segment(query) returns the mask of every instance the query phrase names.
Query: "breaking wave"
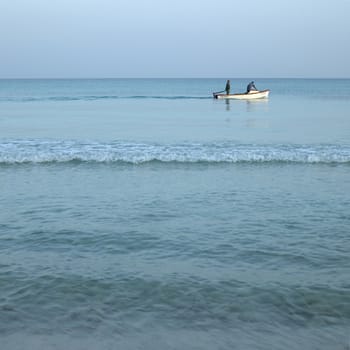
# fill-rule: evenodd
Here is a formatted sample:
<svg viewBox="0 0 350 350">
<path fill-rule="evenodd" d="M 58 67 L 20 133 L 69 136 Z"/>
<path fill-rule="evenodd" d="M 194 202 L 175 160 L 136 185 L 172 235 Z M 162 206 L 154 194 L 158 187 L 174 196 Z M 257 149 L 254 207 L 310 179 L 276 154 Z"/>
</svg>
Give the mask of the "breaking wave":
<svg viewBox="0 0 350 350">
<path fill-rule="evenodd" d="M 311 145 L 277 144 L 279 145 L 239 144 L 231 142 L 207 143 L 182 143 L 176 144 L 142 143 L 118 141 L 105 143 L 101 142 L 88 142 L 61 140 L 57 141 L 51 140 L 12 140 L 0 142 L 0 164 L 42 163 L 59 162 L 95 162 L 100 163 L 121 162 L 135 164 L 141 164 L 155 161 L 167 163 L 171 162 L 190 163 L 206 162 L 211 163 L 270 163 L 274 162 L 293 163 L 350 163 L 350 145 L 321 144 Z"/>
</svg>

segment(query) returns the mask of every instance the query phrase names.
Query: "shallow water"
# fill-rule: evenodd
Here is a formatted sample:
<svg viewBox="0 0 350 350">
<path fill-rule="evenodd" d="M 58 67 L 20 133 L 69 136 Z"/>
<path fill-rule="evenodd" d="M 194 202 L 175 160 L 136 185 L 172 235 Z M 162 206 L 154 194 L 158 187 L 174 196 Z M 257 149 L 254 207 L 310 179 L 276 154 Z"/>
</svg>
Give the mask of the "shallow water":
<svg viewBox="0 0 350 350">
<path fill-rule="evenodd" d="M 2 349 L 165 349 L 346 349 L 349 345 L 350 311 L 349 277 L 350 175 L 350 123 L 347 116 L 350 104 L 350 80 L 264 80 L 255 84 L 272 90 L 270 100 L 253 103 L 216 101 L 210 98 L 211 91 L 220 89 L 221 79 L 195 80 L 0 81 L 0 142 L 1 211 L 0 216 L 0 333 Z"/>
</svg>

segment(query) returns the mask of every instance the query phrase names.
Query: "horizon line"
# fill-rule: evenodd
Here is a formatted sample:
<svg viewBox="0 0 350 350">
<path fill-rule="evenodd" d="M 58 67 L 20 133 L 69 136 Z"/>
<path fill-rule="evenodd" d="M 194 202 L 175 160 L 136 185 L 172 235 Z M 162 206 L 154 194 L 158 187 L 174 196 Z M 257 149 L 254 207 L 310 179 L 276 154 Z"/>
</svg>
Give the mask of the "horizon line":
<svg viewBox="0 0 350 350">
<path fill-rule="evenodd" d="M 158 80 L 165 79 L 183 79 L 181 80 L 188 79 L 246 79 L 251 80 L 251 79 L 255 80 L 262 79 L 291 79 L 300 80 L 304 79 L 327 80 L 332 80 L 337 79 L 342 80 L 346 80 L 350 79 L 350 77 L 285 77 L 251 77 L 253 76 L 247 77 L 242 76 L 240 77 L 235 77 L 227 76 L 225 77 L 221 76 L 216 77 L 0 77 L 0 80 L 104 80 L 127 79 L 160 79 Z"/>
</svg>

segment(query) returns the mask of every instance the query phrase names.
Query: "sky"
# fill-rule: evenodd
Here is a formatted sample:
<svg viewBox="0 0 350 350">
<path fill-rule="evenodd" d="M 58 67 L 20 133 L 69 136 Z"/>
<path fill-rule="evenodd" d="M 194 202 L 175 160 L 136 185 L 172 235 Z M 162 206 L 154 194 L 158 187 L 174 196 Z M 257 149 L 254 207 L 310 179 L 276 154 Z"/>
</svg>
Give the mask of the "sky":
<svg viewBox="0 0 350 350">
<path fill-rule="evenodd" d="M 350 78 L 350 0 L 251 0 L 247 1 L 227 0 L 81 0 L 0 0 L 0 78 L 53 78 L 184 77 L 235 77 L 276 78 L 280 77 L 303 78 Z"/>
</svg>

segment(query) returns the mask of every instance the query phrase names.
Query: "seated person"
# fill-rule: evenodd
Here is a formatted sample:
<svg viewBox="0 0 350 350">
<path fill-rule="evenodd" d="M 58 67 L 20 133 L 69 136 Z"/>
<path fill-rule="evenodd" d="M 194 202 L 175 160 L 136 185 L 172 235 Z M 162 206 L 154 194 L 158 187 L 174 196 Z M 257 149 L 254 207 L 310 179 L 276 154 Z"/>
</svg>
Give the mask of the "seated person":
<svg viewBox="0 0 350 350">
<path fill-rule="evenodd" d="M 254 81 L 252 81 L 248 84 L 247 89 L 247 93 L 249 93 L 251 91 L 258 91 L 254 84 Z"/>
</svg>

